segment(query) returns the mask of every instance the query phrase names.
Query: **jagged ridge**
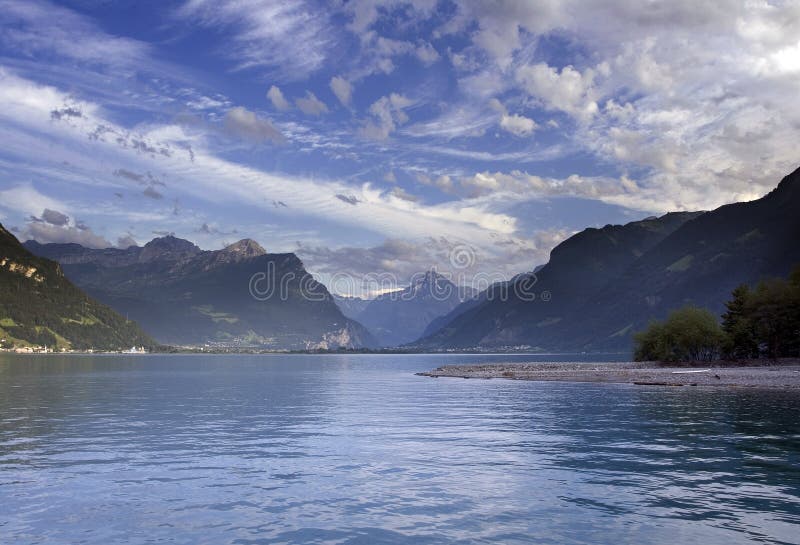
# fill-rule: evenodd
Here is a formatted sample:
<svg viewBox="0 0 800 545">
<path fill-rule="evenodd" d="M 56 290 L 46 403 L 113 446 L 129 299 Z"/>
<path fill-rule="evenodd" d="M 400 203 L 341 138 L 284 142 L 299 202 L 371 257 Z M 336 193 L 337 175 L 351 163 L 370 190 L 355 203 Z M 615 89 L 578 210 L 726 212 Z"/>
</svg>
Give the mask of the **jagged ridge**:
<svg viewBox="0 0 800 545">
<path fill-rule="evenodd" d="M 343 316 L 325 287 L 314 280 L 294 254 L 269 254 L 255 241 L 245 239 L 217 251 L 204 251 L 188 241 L 172 237 L 160 237 L 141 247 L 133 246 L 123 250 L 112 249 L 94 250 L 76 245 L 25 243 L 34 252 L 60 261 L 67 275 L 100 300 L 138 320 L 147 331 L 162 342 L 181 345 L 220 344 L 225 346 L 260 347 L 277 349 L 354 348 L 374 345 L 374 340 L 360 324 Z"/>
</svg>

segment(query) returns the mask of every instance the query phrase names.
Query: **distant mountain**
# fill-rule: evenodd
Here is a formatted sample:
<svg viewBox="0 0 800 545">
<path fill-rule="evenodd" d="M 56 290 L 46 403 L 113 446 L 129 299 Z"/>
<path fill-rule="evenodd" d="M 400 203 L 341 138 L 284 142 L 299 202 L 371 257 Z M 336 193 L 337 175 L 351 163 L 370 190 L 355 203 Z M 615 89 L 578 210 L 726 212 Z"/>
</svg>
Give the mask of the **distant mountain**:
<svg viewBox="0 0 800 545">
<path fill-rule="evenodd" d="M 69 278 L 95 297 L 137 321 L 160 342 L 181 345 L 219 344 L 225 346 L 270 348 L 274 349 L 357 348 L 374 345 L 375 341 L 361 325 L 343 316 L 325 287 L 314 280 L 294 254 L 268 254 L 256 241 L 245 239 L 218 251 L 204 251 L 189 241 L 170 236 L 153 239 L 143 247 L 134 246 L 124 249 L 89 249 L 76 244 L 40 244 L 32 240 L 24 243 L 33 253 L 58 261 Z"/>
<path fill-rule="evenodd" d="M 369 304 L 371 300 L 353 296 L 342 296 L 334 294 L 333 295 L 334 300 L 341 311 L 346 317 L 356 320 L 358 320 L 358 317 Z"/>
<path fill-rule="evenodd" d="M 465 300 L 447 313 L 439 316 L 430 322 L 423 332 L 420 338 L 425 338 L 434 334 L 462 314 L 472 309 L 477 307 L 487 300 L 496 290 L 502 290 L 506 289 L 515 282 L 517 278 L 523 275 L 519 275 L 509 281 L 492 284 L 490 287 L 474 296 Z M 523 273 L 526 275 L 531 273 Z"/>
<path fill-rule="evenodd" d="M 478 347 L 523 346 L 552 350 L 630 350 L 632 333 L 644 327 L 652 318 L 662 318 L 671 310 L 687 304 L 695 304 L 720 312 L 732 289 L 740 283 L 752 284 L 766 276 L 785 276 L 800 258 L 800 173 L 799 169 L 784 179 L 776 189 L 759 200 L 728 205 L 706 213 L 675 213 L 624 225 L 585 230 L 562 243 L 552 251 L 549 263 L 536 273 L 512 282 L 507 294 L 500 293 L 496 287 L 480 296 L 482 302 L 454 310 L 452 319 L 413 345 L 430 349 Z M 534 300 L 525 296 L 526 292 L 538 295 Z"/>
<path fill-rule="evenodd" d="M 156 343 L 141 330 L 137 324 L 124 318 L 110 308 L 93 300 L 67 280 L 59 264 L 34 255 L 22 246 L 12 234 L 0 225 L 0 338 L 3 346 L 45 346 L 51 348 L 112 350 L 127 349 L 136 346 L 153 347 Z"/>
<path fill-rule="evenodd" d="M 376 338 L 381 346 L 398 346 L 417 339 L 434 319 L 451 311 L 463 301 L 475 295 L 471 290 L 458 287 L 444 276 L 432 270 L 413 278 L 411 284 L 405 289 L 381 295 L 371 301 L 357 317 L 360 322 L 365 325 Z"/>
</svg>

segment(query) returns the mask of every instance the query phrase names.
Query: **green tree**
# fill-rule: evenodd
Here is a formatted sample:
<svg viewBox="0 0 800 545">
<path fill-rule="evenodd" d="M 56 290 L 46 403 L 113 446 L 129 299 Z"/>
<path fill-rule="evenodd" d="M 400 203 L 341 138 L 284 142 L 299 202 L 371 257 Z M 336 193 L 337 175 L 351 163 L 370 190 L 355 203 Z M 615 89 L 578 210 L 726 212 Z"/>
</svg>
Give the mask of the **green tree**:
<svg viewBox="0 0 800 545">
<path fill-rule="evenodd" d="M 768 358 L 788 357 L 800 355 L 800 274 L 795 269 L 789 280 L 779 279 L 771 279 L 760 282 L 754 291 L 747 309 L 747 318 L 751 326 L 752 333 L 756 338 L 762 353 Z"/>
<path fill-rule="evenodd" d="M 658 321 L 652 321 L 646 329 L 634 335 L 635 348 L 634 351 L 634 359 L 637 361 L 670 361 L 672 357 L 671 346 L 671 340 L 668 339 L 665 324 Z"/>
<path fill-rule="evenodd" d="M 635 335 L 635 360 L 640 361 L 648 360 L 665 361 L 711 361 L 719 356 L 725 336 L 714 314 L 703 308 L 688 306 L 671 313 L 664 322 L 653 321 L 647 329 Z"/>
<path fill-rule="evenodd" d="M 751 313 L 753 294 L 749 286 L 743 284 L 734 289 L 731 300 L 726 303 L 727 310 L 722 317 L 722 328 L 726 335 L 723 345 L 723 352 L 725 357 L 737 359 L 758 357 L 759 349 L 751 317 Z"/>
</svg>

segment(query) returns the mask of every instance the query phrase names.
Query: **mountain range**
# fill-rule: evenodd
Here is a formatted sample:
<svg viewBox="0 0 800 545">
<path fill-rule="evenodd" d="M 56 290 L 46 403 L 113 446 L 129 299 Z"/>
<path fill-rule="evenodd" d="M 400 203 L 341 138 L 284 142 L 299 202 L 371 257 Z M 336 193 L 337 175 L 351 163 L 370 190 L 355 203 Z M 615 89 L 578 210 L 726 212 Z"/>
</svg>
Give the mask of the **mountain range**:
<svg viewBox="0 0 800 545">
<path fill-rule="evenodd" d="M 773 191 L 758 200 L 728 205 L 706 212 L 677 212 L 620 225 L 585 229 L 553 248 L 548 263 L 477 294 L 458 287 L 434 270 L 415 276 L 407 287 L 369 300 L 333 297 L 323 285 L 315 281 L 294 253 L 272 254 L 248 238 L 219 250 L 205 252 L 189 241 L 169 236 L 154 239 L 142 247 L 91 249 L 75 244 L 43 244 L 29 240 L 23 247 L 8 231 L 2 230 L 2 334 L 21 339 L 54 339 L 78 347 L 152 342 L 142 330 L 163 344 L 204 345 L 285 349 L 354 348 L 403 345 L 415 350 L 490 349 L 519 348 L 555 351 L 628 351 L 634 333 L 677 308 L 691 303 L 721 313 L 732 290 L 739 284 L 754 284 L 766 276 L 785 276 L 800 259 L 800 169 L 785 177 Z M 82 294 L 77 288 L 120 313 L 123 317 Z M 118 332 L 102 338 L 101 330 Z"/>
<path fill-rule="evenodd" d="M 324 286 L 313 279 L 297 256 L 291 253 L 269 254 L 256 241 L 245 239 L 217 251 L 204 251 L 189 241 L 168 236 L 154 239 L 142 247 L 91 249 L 75 244 L 42 244 L 30 240 L 24 244 L 34 254 L 58 261 L 69 279 L 88 293 L 133 320 L 160 342 L 175 345 L 197 345 L 206 344 L 240 348 L 299 349 L 361 348 L 375 345 L 375 341 L 364 327 L 343 315 Z"/>
<path fill-rule="evenodd" d="M 664 317 L 669 311 L 688 304 L 705 307 L 720 314 L 732 290 L 739 284 L 754 284 L 765 277 L 786 275 L 800 260 L 800 174 L 799 169 L 784 178 L 772 192 L 758 200 L 723 206 L 713 211 L 673 213 L 623 225 L 584 230 L 554 248 L 548 263 L 536 272 L 520 276 L 506 284 L 493 286 L 475 300 L 464 303 L 436 322 L 439 327 L 411 345 L 415 349 L 436 350 L 462 348 L 526 347 L 544 350 L 577 351 L 630 350 L 632 333 L 645 327 L 650 320 Z"/>
<path fill-rule="evenodd" d="M 100 350 L 116 350 L 142 346 L 152 348 L 156 343 L 135 322 L 128 320 L 110 308 L 89 297 L 69 281 L 58 263 L 34 255 L 22 246 L 12 234 L 0 224 L 0 345 L 7 347 L 41 346 L 53 349 Z"/>
<path fill-rule="evenodd" d="M 432 270 L 413 276 L 410 283 L 406 288 L 382 294 L 371 300 L 352 298 L 341 298 L 338 302 L 342 308 L 346 308 L 350 316 L 365 326 L 377 338 L 379 346 L 392 347 L 412 342 L 420 337 L 433 320 L 449 312 L 464 301 L 475 296 L 474 291 L 470 288 L 458 287 L 445 276 Z"/>
</svg>

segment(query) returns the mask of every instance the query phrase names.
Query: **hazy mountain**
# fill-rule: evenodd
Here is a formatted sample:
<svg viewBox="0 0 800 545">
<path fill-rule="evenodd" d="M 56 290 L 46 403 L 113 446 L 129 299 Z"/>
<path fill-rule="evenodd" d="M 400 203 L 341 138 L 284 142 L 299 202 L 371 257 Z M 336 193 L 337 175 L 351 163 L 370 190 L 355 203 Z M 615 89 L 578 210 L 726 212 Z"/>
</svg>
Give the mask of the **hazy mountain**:
<svg viewBox="0 0 800 545">
<path fill-rule="evenodd" d="M 32 240 L 25 244 L 34 253 L 59 261 L 68 277 L 95 297 L 137 321 L 159 341 L 186 346 L 217 342 L 225 345 L 293 349 L 372 346 L 375 341 L 362 326 L 342 315 L 325 286 L 316 282 L 294 254 L 269 254 L 255 241 L 245 239 L 218 251 L 203 251 L 190 242 L 170 236 L 154 239 L 143 247 L 133 246 L 126 249 L 88 249 L 76 244 L 39 244 Z"/>
<path fill-rule="evenodd" d="M 518 277 L 506 282 L 501 282 L 493 284 L 483 291 L 472 297 L 465 300 L 447 313 L 439 316 L 430 322 L 423 332 L 420 338 L 424 338 L 434 334 L 451 322 L 457 317 L 471 309 L 475 308 L 487 300 L 495 290 L 502 289 L 507 289 Z M 523 273 L 527 275 L 531 273 Z M 538 268 L 533 271 L 536 272 Z"/>
<path fill-rule="evenodd" d="M 451 311 L 467 298 L 474 296 L 471 290 L 458 287 L 445 277 L 432 270 L 413 278 L 409 286 L 402 290 L 380 295 L 371 301 L 358 316 L 358 320 L 370 330 L 382 346 L 397 346 L 417 339 L 434 319 Z"/>
<path fill-rule="evenodd" d="M 346 317 L 356 320 L 358 320 L 358 317 L 369 304 L 371 300 L 353 296 L 342 296 L 334 294 L 333 295 L 334 300 L 341 311 Z"/>
<path fill-rule="evenodd" d="M 59 348 L 113 350 L 143 345 L 150 347 L 156 344 L 135 323 L 124 318 L 110 308 L 90 298 L 67 279 L 58 263 L 34 255 L 24 248 L 12 234 L 0 225 L 0 336 L 4 346 L 29 344 Z"/>
<path fill-rule="evenodd" d="M 696 304 L 720 312 L 732 289 L 740 283 L 754 283 L 764 276 L 785 276 L 800 259 L 800 173 L 799 169 L 784 179 L 776 189 L 757 201 L 728 205 L 706 213 L 676 213 L 624 225 L 585 230 L 565 241 L 552 251 L 549 263 L 536 273 L 513 282 L 505 295 L 496 288 L 481 295 L 482 302 L 456 310 L 451 320 L 414 345 L 427 348 L 519 346 L 523 345 L 554 350 L 589 350 L 630 349 L 632 333 L 644 327 L 650 319 L 663 317 L 672 309 L 688 304 Z M 525 293 L 534 293 L 535 299 L 525 298 Z"/>
</svg>

